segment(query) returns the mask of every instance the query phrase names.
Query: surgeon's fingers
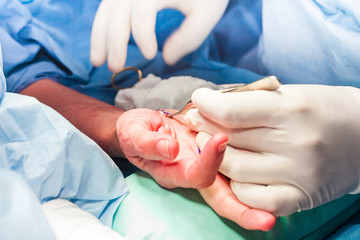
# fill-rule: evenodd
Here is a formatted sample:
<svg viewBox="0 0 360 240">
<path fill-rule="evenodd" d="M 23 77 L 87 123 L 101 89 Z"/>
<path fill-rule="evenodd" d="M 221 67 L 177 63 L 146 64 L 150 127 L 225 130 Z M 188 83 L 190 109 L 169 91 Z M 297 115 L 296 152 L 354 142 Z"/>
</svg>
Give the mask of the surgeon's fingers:
<svg viewBox="0 0 360 240">
<path fill-rule="evenodd" d="M 199 189 L 200 193 L 204 199 L 210 206 L 219 215 L 235 222 L 242 227 L 251 230 L 256 230 L 269 231 L 274 225 L 276 221 L 275 216 L 265 211 L 250 208 L 239 201 L 236 197 L 232 191 L 230 187 L 229 182 L 225 177 L 220 174 L 218 174 L 215 181 L 211 186 L 207 188 Z"/>
<path fill-rule="evenodd" d="M 178 60 L 198 48 L 209 34 L 224 12 L 227 5 L 227 1 L 209 1 L 207 5 L 217 5 L 214 7 L 206 7 L 202 5 L 204 1 L 193 1 L 189 4 L 185 3 L 190 1 L 188 0 L 176 7 L 184 13 L 186 17 L 179 29 L 172 34 L 166 42 L 163 49 L 163 57 L 166 63 L 170 65 L 175 64 Z M 192 4 L 192 8 L 188 6 Z"/>
<path fill-rule="evenodd" d="M 153 176 L 158 183 L 164 187 L 171 188 L 177 187 L 194 188 L 202 188 L 210 186 L 214 181 L 223 157 L 224 151 L 224 146 L 226 146 L 227 137 L 223 134 L 217 134 L 210 139 L 201 152 L 198 159 L 189 158 L 185 159 L 177 159 L 177 161 L 172 162 L 154 161 L 135 159 L 135 165 L 140 166 L 140 168 Z"/>
<path fill-rule="evenodd" d="M 287 131 L 283 131 L 279 129 L 266 127 L 248 128 L 227 128 L 220 125 L 208 119 L 199 113 L 198 109 L 190 109 L 186 114 L 183 122 L 191 129 L 196 132 L 205 132 L 212 135 L 216 133 L 221 132 L 225 133 L 229 138 L 229 145 L 239 148 L 253 151 L 258 152 L 276 152 L 282 149 L 285 145 L 286 147 L 291 140 L 291 137 Z"/>
<path fill-rule="evenodd" d="M 131 2 L 130 0 L 122 0 L 120 1 L 115 1 L 112 6 L 111 13 L 109 17 L 109 23 L 107 35 L 107 41 L 108 67 L 111 72 L 119 72 L 123 67 L 125 65 L 127 52 L 127 47 L 130 36 L 130 24 L 131 18 L 130 14 Z"/>
<path fill-rule="evenodd" d="M 261 185 L 245 183 L 240 183 L 232 180 L 230 184 L 233 191 L 238 199 L 245 204 L 254 208 L 261 209 L 272 213 L 278 216 L 284 216 L 289 215 L 293 213 L 302 209 L 308 209 L 312 207 L 310 203 L 310 199 L 306 196 L 304 192 L 297 188 L 291 185 Z"/>
<path fill-rule="evenodd" d="M 146 59 L 150 59 L 154 58 L 157 52 L 157 43 L 155 31 L 156 17 L 157 11 L 156 4 L 153 4 L 154 0 L 149 0 L 145 1 L 141 0 L 134 0 L 133 3 L 136 7 L 132 8 L 131 22 L 132 28 L 132 33 L 135 41 L 137 45 Z"/>
<path fill-rule="evenodd" d="M 175 137 L 176 133 L 172 126 L 166 122 L 163 121 L 163 118 L 153 111 L 148 109 L 137 109 L 135 115 L 133 110 L 123 113 L 117 121 L 117 132 L 118 140 L 123 151 L 127 157 L 137 157 L 154 160 L 174 160 L 179 151 L 179 144 Z"/>
<path fill-rule="evenodd" d="M 106 42 L 107 34 L 107 27 L 109 23 L 109 16 L 111 8 L 112 0 L 102 1 L 100 4 L 95 17 L 91 33 L 91 42 L 90 57 L 91 61 L 94 66 L 98 66 L 102 65 L 106 61 L 107 51 L 107 46 Z"/>
<path fill-rule="evenodd" d="M 280 91 L 268 91 L 262 90 L 241 92 L 223 93 L 209 89 L 202 88 L 194 91 L 192 95 L 192 100 L 194 104 L 198 109 L 201 114 L 213 121 L 227 128 L 248 128 L 255 127 L 270 126 L 278 120 L 278 110 L 283 104 Z"/>
<path fill-rule="evenodd" d="M 224 157 L 220 167 L 220 172 L 232 179 L 236 180 L 240 182 L 248 182 L 262 184 L 270 184 L 281 183 L 286 182 L 287 176 L 287 167 L 288 165 L 286 159 L 272 154 L 266 154 L 236 149 L 230 146 L 227 146 Z M 196 138 L 196 142 L 200 148 L 206 144 L 208 140 L 211 136 L 205 133 L 200 132 Z"/>
</svg>

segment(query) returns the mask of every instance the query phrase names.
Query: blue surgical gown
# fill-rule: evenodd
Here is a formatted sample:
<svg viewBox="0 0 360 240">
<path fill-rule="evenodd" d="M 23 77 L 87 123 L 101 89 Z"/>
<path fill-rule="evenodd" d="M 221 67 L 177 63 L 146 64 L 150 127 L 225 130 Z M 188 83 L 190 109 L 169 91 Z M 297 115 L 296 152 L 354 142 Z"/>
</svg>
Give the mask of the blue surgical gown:
<svg viewBox="0 0 360 240">
<path fill-rule="evenodd" d="M 4 61 L 4 71 L 7 78 L 8 92 L 19 92 L 30 84 L 42 78 L 49 78 L 87 94 L 112 104 L 117 90 L 111 88 L 110 80 L 112 73 L 108 71 L 106 64 L 99 68 L 94 68 L 91 64 L 89 58 L 89 51 L 92 22 L 99 4 L 101 0 L 79 0 L 75 1 L 53 0 L 2 0 L 0 6 L 0 41 L 7 47 L 3 49 Z M 234 65 L 237 61 L 237 56 L 243 54 L 250 48 L 256 45 L 261 29 L 261 25 L 255 21 L 257 17 L 252 14 L 245 14 L 248 7 L 259 16 L 261 8 L 258 0 L 253 3 L 243 0 L 234 0 L 229 6 L 226 17 L 219 23 L 214 32 L 196 52 L 188 56 L 175 66 L 171 67 L 165 65 L 161 57 L 161 51 L 152 62 L 145 60 L 131 38 L 126 65 L 140 68 L 146 76 L 149 72 L 164 78 L 172 75 L 194 75 L 218 83 L 226 81 L 252 81 L 260 76 L 238 68 L 233 68 L 224 63 L 230 63 Z M 156 31 L 159 42 L 160 51 L 165 40 L 173 30 L 179 26 L 183 19 L 183 15 L 177 11 L 171 10 L 163 10 L 158 15 Z M 135 84 L 137 79 L 135 74 L 126 74 L 117 81 L 119 86 L 127 87 Z M 231 21 L 232 16 L 236 16 L 243 27 L 239 29 L 236 28 L 236 22 Z M 238 42 L 240 46 L 235 48 L 230 45 L 234 42 Z M 221 51 L 217 51 L 218 46 L 222 46 Z"/>
</svg>

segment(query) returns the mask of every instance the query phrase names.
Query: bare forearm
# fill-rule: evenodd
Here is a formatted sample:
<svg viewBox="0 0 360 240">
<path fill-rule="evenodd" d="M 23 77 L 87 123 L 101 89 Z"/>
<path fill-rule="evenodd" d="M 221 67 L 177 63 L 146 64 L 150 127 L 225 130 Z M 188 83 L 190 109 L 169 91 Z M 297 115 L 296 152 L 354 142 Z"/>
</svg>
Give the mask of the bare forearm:
<svg viewBox="0 0 360 240">
<path fill-rule="evenodd" d="M 116 129 L 116 122 L 118 118 L 124 111 L 111 105 L 80 93 L 62 85 L 48 79 L 43 79 L 29 86 L 20 93 L 34 97 L 43 103 L 53 108 L 70 121 L 76 127 L 95 141 L 112 157 L 119 157 L 123 155 L 117 140 Z"/>
</svg>

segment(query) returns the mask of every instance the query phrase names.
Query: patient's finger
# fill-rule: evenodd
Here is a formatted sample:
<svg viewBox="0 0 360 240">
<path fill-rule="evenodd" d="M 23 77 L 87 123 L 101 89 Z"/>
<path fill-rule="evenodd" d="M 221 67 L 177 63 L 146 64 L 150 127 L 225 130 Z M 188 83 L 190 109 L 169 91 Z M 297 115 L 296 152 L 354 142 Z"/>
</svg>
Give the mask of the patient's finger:
<svg viewBox="0 0 360 240">
<path fill-rule="evenodd" d="M 201 150 L 201 155 L 200 153 L 199 161 L 195 161 L 189 169 L 188 173 L 190 179 L 195 179 L 199 178 L 204 180 L 202 184 L 199 183 L 197 187 L 206 187 L 211 185 L 215 179 L 216 174 L 218 171 L 221 163 L 223 159 L 225 150 L 227 145 L 227 141 L 228 139 L 226 135 L 222 133 L 218 133 L 209 139 L 205 145 Z"/>
<path fill-rule="evenodd" d="M 295 167 L 293 166 L 289 166 L 287 158 L 272 154 L 267 154 L 248 151 L 234 148 L 230 146 L 227 146 L 223 160 L 219 170 L 222 173 L 228 177 L 237 181 L 242 182 L 262 184 L 277 184 L 286 182 L 289 177 L 286 173 L 292 172 L 286 169 Z M 196 138 L 196 142 L 200 148 L 205 145 L 211 136 L 205 133 L 199 132 Z"/>
<path fill-rule="evenodd" d="M 141 169 L 152 175 L 161 186 L 169 188 L 179 187 L 192 188 L 202 188 L 210 186 L 214 181 L 220 165 L 222 161 L 225 147 L 226 147 L 227 139 L 226 135 L 222 134 L 217 134 L 211 138 L 201 152 L 198 159 L 188 158 L 180 159 L 171 162 L 165 161 L 153 161 L 136 158 L 131 161 L 137 166 L 140 166 Z"/>
<path fill-rule="evenodd" d="M 225 177 L 220 174 L 217 174 L 215 182 L 211 186 L 207 188 L 199 189 L 200 193 L 204 199 L 216 213 L 223 217 L 233 221 L 242 227 L 251 230 L 256 230 L 269 231 L 274 225 L 276 221 L 275 216 L 265 211 L 253 209 L 241 203 L 236 197 L 232 191 L 230 187 L 229 182 Z"/>
</svg>

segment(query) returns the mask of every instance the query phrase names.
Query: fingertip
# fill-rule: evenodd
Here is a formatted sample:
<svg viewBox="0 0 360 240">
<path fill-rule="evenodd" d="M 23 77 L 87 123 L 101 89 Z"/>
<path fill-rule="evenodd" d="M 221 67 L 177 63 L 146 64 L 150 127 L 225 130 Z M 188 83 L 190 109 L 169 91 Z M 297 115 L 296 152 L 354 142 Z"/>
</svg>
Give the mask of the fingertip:
<svg viewBox="0 0 360 240">
<path fill-rule="evenodd" d="M 244 215 L 243 217 L 246 218 L 247 222 L 248 222 L 247 229 L 252 230 L 270 231 L 274 226 L 276 223 L 276 217 L 272 214 L 268 212 L 260 210 L 254 209 L 249 209 Z"/>
<path fill-rule="evenodd" d="M 90 57 L 90 59 L 91 63 L 95 66 L 100 66 L 105 63 L 106 57 L 106 46 L 104 37 L 98 35 L 101 33 L 97 33 L 96 30 L 93 29 L 91 37 Z"/>
<path fill-rule="evenodd" d="M 172 66 L 176 64 L 179 60 L 181 57 L 176 56 L 176 54 L 173 54 L 164 48 L 163 53 L 163 57 L 164 61 L 167 65 Z"/>
<path fill-rule="evenodd" d="M 125 65 L 125 60 L 121 57 L 114 57 L 110 55 L 108 59 L 108 68 L 111 72 L 116 73 L 120 72 L 123 68 Z"/>
<path fill-rule="evenodd" d="M 157 43 L 155 39 L 155 42 L 153 44 L 149 44 L 145 47 L 140 48 L 140 45 L 139 47 L 141 50 L 141 52 L 145 59 L 150 60 L 152 60 L 156 56 L 158 48 L 157 50 Z"/>
<path fill-rule="evenodd" d="M 219 154 L 223 154 L 224 153 L 227 146 L 228 138 L 228 136 L 224 133 L 216 133 L 209 139 L 205 146 L 211 148 L 216 148 Z M 208 145 L 210 146 L 207 146 Z"/>
<path fill-rule="evenodd" d="M 156 55 L 158 50 L 158 46 L 155 31 L 150 31 L 155 28 L 151 26 L 147 26 L 147 24 L 143 25 L 140 28 L 137 23 L 136 25 L 133 25 L 132 33 L 135 41 L 143 56 L 148 60 L 149 60 L 153 59 Z"/>
<path fill-rule="evenodd" d="M 227 144 L 228 140 L 228 136 L 224 133 L 220 132 L 219 133 L 215 133 L 212 138 L 214 139 L 214 141 L 218 142 L 219 145 Z"/>
<path fill-rule="evenodd" d="M 172 66 L 176 64 L 179 60 L 187 54 L 188 54 L 188 50 L 182 46 L 183 45 L 179 43 L 178 36 L 177 32 L 174 32 L 165 43 L 163 49 L 163 58 L 166 64 Z"/>
<path fill-rule="evenodd" d="M 91 48 L 90 56 L 90 60 L 93 66 L 98 67 L 104 64 L 106 59 L 105 55 L 100 53 L 99 52 L 99 51 L 92 49 Z"/>
</svg>

